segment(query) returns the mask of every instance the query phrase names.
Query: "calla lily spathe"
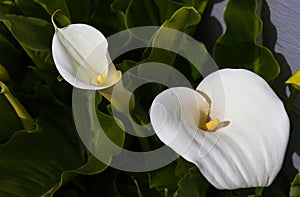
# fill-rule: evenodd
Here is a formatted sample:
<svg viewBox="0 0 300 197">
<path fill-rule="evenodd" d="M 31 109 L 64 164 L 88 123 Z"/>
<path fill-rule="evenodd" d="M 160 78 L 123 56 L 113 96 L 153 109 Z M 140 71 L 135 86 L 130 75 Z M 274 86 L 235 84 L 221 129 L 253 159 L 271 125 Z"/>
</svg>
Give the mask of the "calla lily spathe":
<svg viewBox="0 0 300 197">
<path fill-rule="evenodd" d="M 206 77 L 197 87 L 197 91 L 182 87 L 171 88 L 161 93 L 154 99 L 150 112 L 151 123 L 158 137 L 163 142 L 187 160 L 195 164 L 210 183 L 219 189 L 234 189 L 252 187 L 262 187 L 270 185 L 281 168 L 289 136 L 289 119 L 282 102 L 263 79 L 252 72 L 242 69 L 224 69 L 215 72 Z"/>
<path fill-rule="evenodd" d="M 55 64 L 60 74 L 67 82 L 76 87 L 81 89 L 98 90 L 104 89 L 110 87 L 119 81 L 121 77 L 121 72 L 116 70 L 115 66 L 111 61 L 108 52 L 108 44 L 106 39 L 101 32 L 91 26 L 84 24 L 72 24 L 62 28 L 58 28 L 55 24 L 52 16 L 52 21 L 55 28 L 55 32 L 52 43 L 52 53 Z"/>
</svg>

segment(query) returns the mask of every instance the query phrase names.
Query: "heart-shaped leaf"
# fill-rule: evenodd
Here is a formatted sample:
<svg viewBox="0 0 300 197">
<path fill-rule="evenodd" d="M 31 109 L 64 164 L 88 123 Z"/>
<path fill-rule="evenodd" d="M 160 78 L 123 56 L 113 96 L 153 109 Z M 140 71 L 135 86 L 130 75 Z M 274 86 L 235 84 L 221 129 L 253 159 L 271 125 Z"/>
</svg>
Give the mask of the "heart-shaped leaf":
<svg viewBox="0 0 300 197">
<path fill-rule="evenodd" d="M 49 50 L 51 45 L 52 36 L 54 31 L 52 26 L 48 22 L 38 18 L 28 17 L 26 17 L 18 15 L 7 14 L 5 15 L 0 15 L 0 21 L 2 21 L 10 31 L 14 37 L 18 40 L 19 43 L 21 43 L 27 47 L 34 50 Z"/>
<path fill-rule="evenodd" d="M 269 49 L 257 43 L 256 40 L 260 34 L 262 29 L 262 22 L 256 14 L 256 1 L 242 0 L 229 0 L 224 14 L 224 18 L 227 28 L 225 33 L 217 41 L 214 48 L 214 58 L 217 64 L 221 68 L 244 68 L 253 71 L 261 76 L 266 80 L 269 81 L 275 78 L 280 73 L 280 68 L 278 63 Z"/>
</svg>

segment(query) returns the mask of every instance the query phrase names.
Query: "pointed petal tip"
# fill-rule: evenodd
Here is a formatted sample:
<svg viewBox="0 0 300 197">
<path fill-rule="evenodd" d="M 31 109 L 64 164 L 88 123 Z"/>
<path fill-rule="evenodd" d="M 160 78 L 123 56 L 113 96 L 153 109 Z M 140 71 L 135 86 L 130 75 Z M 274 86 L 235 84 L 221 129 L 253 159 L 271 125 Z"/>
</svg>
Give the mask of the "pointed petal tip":
<svg viewBox="0 0 300 197">
<path fill-rule="evenodd" d="M 58 10 L 55 10 L 51 16 L 51 21 L 55 29 L 55 31 L 57 31 L 61 29 L 59 28 L 58 28 L 54 20 L 54 17 L 57 13 L 63 11 L 60 9 L 56 9 Z"/>
</svg>

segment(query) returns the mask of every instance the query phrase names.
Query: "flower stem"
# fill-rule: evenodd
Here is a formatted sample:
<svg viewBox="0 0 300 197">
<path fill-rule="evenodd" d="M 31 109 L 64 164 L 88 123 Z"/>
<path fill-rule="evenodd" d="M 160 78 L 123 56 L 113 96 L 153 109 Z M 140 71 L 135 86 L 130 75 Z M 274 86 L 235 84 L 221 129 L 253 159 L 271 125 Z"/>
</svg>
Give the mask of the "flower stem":
<svg viewBox="0 0 300 197">
<path fill-rule="evenodd" d="M 198 12 L 202 15 L 204 12 L 207 6 L 208 2 L 208 0 L 205 0 L 201 2 L 199 7 L 197 8 Z"/>
<path fill-rule="evenodd" d="M 4 83 L 0 81 L 0 85 L 1 89 L 0 93 L 2 93 L 10 103 L 13 108 L 20 119 L 23 125 L 24 129 L 30 132 L 32 132 L 35 130 L 36 126 L 33 119 L 20 102 L 13 96 L 8 88 Z"/>
<path fill-rule="evenodd" d="M 129 100 L 129 111 L 133 109 L 135 105 L 134 100 L 134 95 L 130 92 L 126 90 L 121 80 L 119 83 L 119 84 L 102 90 L 98 90 L 99 93 L 105 98 L 120 112 L 125 112 L 127 109 L 127 103 L 124 102 L 128 101 L 126 99 L 128 96 Z M 113 92 L 115 92 L 114 94 L 118 95 L 118 97 L 117 99 L 113 98 L 112 97 Z M 120 98 L 122 99 L 119 99 Z"/>
<path fill-rule="evenodd" d="M 10 79 L 10 77 L 5 67 L 0 64 L 0 80 L 3 81 L 9 81 Z"/>
<path fill-rule="evenodd" d="M 109 88 L 102 90 L 97 91 L 110 102 L 111 102 L 112 106 L 113 107 L 119 112 L 124 114 L 126 116 L 126 120 L 124 121 L 129 121 L 131 125 L 132 130 L 133 129 L 137 136 L 141 136 L 141 131 L 136 127 L 136 123 L 133 123 L 133 119 L 130 114 L 130 113 L 134 108 L 136 104 L 135 103 L 134 95 L 125 88 L 122 82 L 121 80 L 119 83 Z M 143 137 L 138 137 L 141 146 L 144 151 L 150 151 L 151 147 L 147 139 Z M 113 92 L 117 97 L 112 96 Z M 128 104 L 127 102 L 128 100 L 125 98 L 129 98 L 129 102 Z"/>
<path fill-rule="evenodd" d="M 260 197 L 262 196 L 262 194 L 264 187 L 258 187 L 256 188 L 255 189 L 255 196 Z"/>
</svg>

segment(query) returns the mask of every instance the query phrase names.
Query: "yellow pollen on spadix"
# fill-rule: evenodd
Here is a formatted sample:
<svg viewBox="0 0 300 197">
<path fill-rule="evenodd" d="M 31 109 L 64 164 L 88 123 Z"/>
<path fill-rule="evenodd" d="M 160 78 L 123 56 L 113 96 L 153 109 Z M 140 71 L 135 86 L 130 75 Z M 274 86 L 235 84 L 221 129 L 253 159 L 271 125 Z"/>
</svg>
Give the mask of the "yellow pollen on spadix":
<svg viewBox="0 0 300 197">
<path fill-rule="evenodd" d="M 102 83 L 105 79 L 105 77 L 101 75 L 99 77 L 98 75 L 97 81 L 98 83 Z"/>
<path fill-rule="evenodd" d="M 220 120 L 218 119 L 214 119 L 210 121 L 206 123 L 205 123 L 202 129 L 206 131 L 214 131 L 217 129 L 220 124 Z"/>
</svg>

